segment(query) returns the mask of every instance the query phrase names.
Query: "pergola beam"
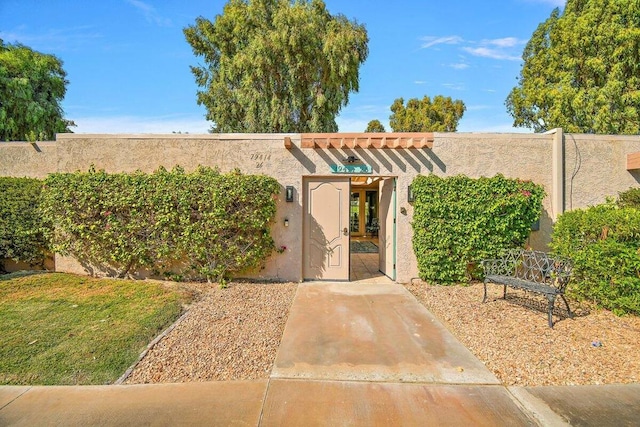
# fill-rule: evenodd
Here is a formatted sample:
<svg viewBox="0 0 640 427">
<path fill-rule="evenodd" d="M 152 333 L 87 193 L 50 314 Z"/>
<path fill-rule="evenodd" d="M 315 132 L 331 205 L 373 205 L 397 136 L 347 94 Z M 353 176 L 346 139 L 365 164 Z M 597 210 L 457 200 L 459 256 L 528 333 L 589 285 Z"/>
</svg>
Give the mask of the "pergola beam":
<svg viewBox="0 0 640 427">
<path fill-rule="evenodd" d="M 432 133 L 310 133 L 301 135 L 301 148 L 346 148 L 350 149 L 361 148 L 391 149 L 410 148 L 418 149 L 427 148 L 431 149 L 433 146 L 434 137 Z"/>
<path fill-rule="evenodd" d="M 627 155 L 627 170 L 633 170 L 640 169 L 640 152 L 635 152 L 637 153 L 632 153 Z"/>
</svg>

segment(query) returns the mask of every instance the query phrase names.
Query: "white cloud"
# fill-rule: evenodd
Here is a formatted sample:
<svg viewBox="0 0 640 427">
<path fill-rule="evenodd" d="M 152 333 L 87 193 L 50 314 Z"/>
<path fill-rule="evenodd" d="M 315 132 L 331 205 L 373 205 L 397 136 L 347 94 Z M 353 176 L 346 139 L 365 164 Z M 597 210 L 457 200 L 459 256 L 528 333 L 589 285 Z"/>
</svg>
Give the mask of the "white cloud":
<svg viewBox="0 0 640 427">
<path fill-rule="evenodd" d="M 338 126 L 339 132 L 352 132 L 357 133 L 365 131 L 370 121 L 376 118 L 372 116 L 369 120 L 356 118 L 339 117 L 335 119 Z M 383 125 L 387 129 L 389 129 L 389 125 L 383 120 L 378 119 Z"/>
<path fill-rule="evenodd" d="M 370 99 L 368 103 L 362 104 L 351 104 L 336 117 L 336 123 L 340 132 L 364 132 L 368 124 L 372 120 L 377 119 L 389 130 L 388 119 L 390 112 L 389 108 L 391 104 L 381 104 L 382 99 Z"/>
<path fill-rule="evenodd" d="M 72 131 L 78 134 L 168 134 L 175 132 L 194 134 L 207 134 L 212 124 L 203 118 L 183 115 L 144 117 L 136 116 L 107 116 L 103 117 L 95 116 L 80 117 L 74 116 L 73 120 L 77 125 Z M 336 122 L 340 132 L 364 132 L 370 120 L 376 119 L 375 114 L 371 114 L 371 118 L 365 119 L 357 117 L 337 117 Z M 384 120 L 389 113 L 385 112 L 385 117 L 377 117 L 388 130 L 388 122 Z M 370 109 L 365 106 L 364 110 Z"/>
<path fill-rule="evenodd" d="M 171 115 L 167 116 L 154 116 L 150 117 L 134 116 L 94 116 L 78 117 L 74 116 L 72 119 L 78 126 L 71 129 L 75 133 L 158 133 L 169 134 L 173 132 L 178 132 L 194 134 L 206 134 L 211 126 L 211 123 L 202 118 L 197 116 L 181 115 Z"/>
<path fill-rule="evenodd" d="M 514 47 L 525 42 L 514 37 L 504 37 L 506 38 L 491 39 L 482 41 L 481 44 L 491 45 L 503 48 Z"/>
<path fill-rule="evenodd" d="M 500 60 L 508 60 L 515 61 L 520 60 L 519 56 L 512 55 L 505 52 L 499 49 L 493 49 L 485 47 L 479 47 L 475 48 L 469 47 L 462 48 L 468 53 L 472 55 L 482 57 Z"/>
<path fill-rule="evenodd" d="M 469 120 L 465 121 L 463 117 L 458 127 L 458 132 L 488 133 L 533 133 L 532 129 L 513 127 L 512 123 L 498 123 L 487 126 L 485 121 Z"/>
<path fill-rule="evenodd" d="M 419 85 L 423 85 L 427 83 L 426 81 L 421 80 L 418 80 L 414 81 L 414 84 Z"/>
<path fill-rule="evenodd" d="M 526 41 L 513 37 L 504 37 L 506 38 L 489 39 L 485 39 L 477 43 L 477 47 L 466 46 L 462 48 L 466 53 L 476 56 L 500 60 L 505 60 L 516 61 L 520 60 L 520 56 L 515 53 L 521 50 L 520 46 L 526 44 Z"/>
<path fill-rule="evenodd" d="M 172 22 L 171 19 L 162 17 L 153 6 L 149 5 L 149 4 L 139 0 L 127 0 L 127 2 L 133 6 L 141 12 L 144 16 L 147 22 L 153 23 L 159 26 L 168 27 L 172 26 Z"/>
<path fill-rule="evenodd" d="M 459 90 L 457 91 L 464 90 L 465 90 L 465 88 L 464 84 L 460 83 L 443 83 L 442 86 L 446 87 L 453 90 Z"/>
<path fill-rule="evenodd" d="M 466 69 L 470 67 L 467 63 L 451 63 L 453 64 L 449 64 L 448 66 L 454 69 L 461 70 L 462 70 Z"/>
<path fill-rule="evenodd" d="M 525 44 L 527 40 L 522 40 L 515 37 L 507 37 L 492 39 L 484 39 L 478 42 L 476 41 L 465 40 L 461 37 L 457 36 L 447 36 L 443 37 L 428 36 L 420 38 L 423 41 L 422 48 L 428 48 L 439 44 L 462 45 L 459 49 L 474 56 L 489 58 L 499 60 L 503 60 L 516 61 L 520 59 L 521 46 Z M 465 61 L 460 62 L 447 65 L 455 69 L 467 69 L 469 66 Z"/>
<path fill-rule="evenodd" d="M 387 107 L 376 104 L 362 104 L 360 105 L 354 106 L 351 110 L 359 114 L 369 114 L 374 113 L 374 114 L 382 110 L 387 109 L 389 108 Z"/>
<path fill-rule="evenodd" d="M 461 37 L 457 36 L 448 36 L 440 37 L 430 36 L 426 36 L 421 38 L 423 42 L 420 48 L 429 48 L 441 44 L 448 44 L 453 45 L 462 43 L 464 41 Z"/>
</svg>

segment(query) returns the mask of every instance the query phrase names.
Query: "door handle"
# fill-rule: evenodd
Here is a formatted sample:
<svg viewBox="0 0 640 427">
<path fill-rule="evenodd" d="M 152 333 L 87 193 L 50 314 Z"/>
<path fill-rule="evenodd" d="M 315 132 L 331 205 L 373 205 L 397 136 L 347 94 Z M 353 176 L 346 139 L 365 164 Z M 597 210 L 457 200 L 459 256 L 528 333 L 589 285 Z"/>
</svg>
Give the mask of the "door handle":
<svg viewBox="0 0 640 427">
<path fill-rule="evenodd" d="M 343 233 L 346 237 L 349 233 L 349 231 L 347 227 L 346 226 L 343 230 Z"/>
</svg>

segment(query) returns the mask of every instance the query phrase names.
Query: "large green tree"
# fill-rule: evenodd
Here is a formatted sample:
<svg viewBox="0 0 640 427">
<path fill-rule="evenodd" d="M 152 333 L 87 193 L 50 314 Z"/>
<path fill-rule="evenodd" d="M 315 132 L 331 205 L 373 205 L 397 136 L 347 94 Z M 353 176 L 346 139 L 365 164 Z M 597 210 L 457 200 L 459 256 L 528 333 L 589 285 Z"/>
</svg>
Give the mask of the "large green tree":
<svg viewBox="0 0 640 427">
<path fill-rule="evenodd" d="M 383 124 L 379 121 L 379 120 L 375 119 L 369 122 L 366 129 L 365 128 L 365 132 L 370 133 L 377 133 L 386 132 L 386 131 Z"/>
<path fill-rule="evenodd" d="M 462 100 L 452 100 L 452 98 L 439 95 L 432 99 L 428 96 L 424 96 L 422 100 L 414 98 L 408 100 L 405 106 L 403 97 L 395 100 L 391 107 L 390 126 L 394 132 L 432 132 L 436 131 L 453 132 L 457 130 L 458 122 L 462 117 L 466 108 Z"/>
<path fill-rule="evenodd" d="M 0 38 L 0 139 L 5 141 L 26 140 L 34 141 L 38 140 L 53 139 L 56 133 L 70 132 L 69 127 L 74 126 L 73 122 L 64 119 L 62 108 L 60 104 L 64 97 L 67 83 L 66 74 L 62 67 L 62 61 L 53 55 L 40 53 L 20 44 L 5 44 Z"/>
<path fill-rule="evenodd" d="M 184 29 L 184 33 L 196 56 L 203 57 L 204 65 L 191 67 L 198 86 L 197 101 L 207 109 L 207 119 L 214 123 L 212 130 L 218 132 L 337 132 L 335 119 L 341 108 L 347 104 L 350 92 L 359 90 L 359 68 L 368 55 L 368 37 L 365 27 L 340 15 L 331 15 L 321 0 L 230 0 L 213 22 L 199 16 L 195 24 Z"/>
<path fill-rule="evenodd" d="M 555 9 L 549 18 L 538 26 L 523 52 L 523 64 L 518 84 L 511 92 L 506 101 L 507 110 L 514 118 L 514 126 L 529 127 L 539 133 L 559 126 L 570 132 L 625 134 L 640 134 L 640 0 L 568 0 L 563 13 Z"/>
</svg>

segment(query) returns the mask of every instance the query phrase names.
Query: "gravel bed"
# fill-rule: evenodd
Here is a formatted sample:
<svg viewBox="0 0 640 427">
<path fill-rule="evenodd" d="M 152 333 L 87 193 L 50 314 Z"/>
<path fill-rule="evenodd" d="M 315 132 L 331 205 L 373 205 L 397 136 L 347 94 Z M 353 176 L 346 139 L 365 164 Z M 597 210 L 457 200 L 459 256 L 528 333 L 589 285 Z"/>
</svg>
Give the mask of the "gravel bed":
<svg viewBox="0 0 640 427">
<path fill-rule="evenodd" d="M 489 302 L 482 304 L 482 283 L 465 286 L 432 286 L 418 281 L 404 286 L 429 310 L 506 385 L 524 386 L 635 383 L 640 382 L 640 318 L 634 316 L 618 317 L 605 310 L 593 310 L 569 301 L 577 316 L 570 320 L 561 308 L 555 312 L 553 330 L 546 325 L 546 301 L 543 297 L 509 289 L 507 301 L 501 298 L 501 287 L 489 285 Z M 220 289 L 214 285 L 190 284 L 184 286 L 198 296 L 180 322 L 146 354 L 124 383 L 147 383 L 240 380 L 268 378 L 273 366 L 289 311 L 297 287 L 295 283 L 275 284 L 231 283 L 227 289 Z"/>
<path fill-rule="evenodd" d="M 126 380 L 127 384 L 143 383 L 188 382 L 226 380 L 243 380 L 268 378 L 274 362 L 297 285 L 293 283 L 275 284 L 231 283 L 226 289 L 219 289 L 216 285 L 190 284 L 184 286 L 199 296 L 176 326 L 145 355 Z"/>
<path fill-rule="evenodd" d="M 546 299 L 537 295 L 508 289 L 507 300 L 502 299 L 501 286 L 489 285 L 489 298 L 487 303 L 482 304 L 483 288 L 482 283 L 465 286 L 432 286 L 418 281 L 405 285 L 407 289 L 429 310 L 506 385 L 524 386 L 635 383 L 640 382 L 640 317 L 632 316 L 618 317 L 605 310 L 590 310 L 585 306 L 581 307 L 574 302 L 568 301 L 577 315 L 572 319 L 567 318 L 565 310 L 557 310 L 554 316 L 555 323 L 553 330 L 547 326 Z"/>
</svg>

